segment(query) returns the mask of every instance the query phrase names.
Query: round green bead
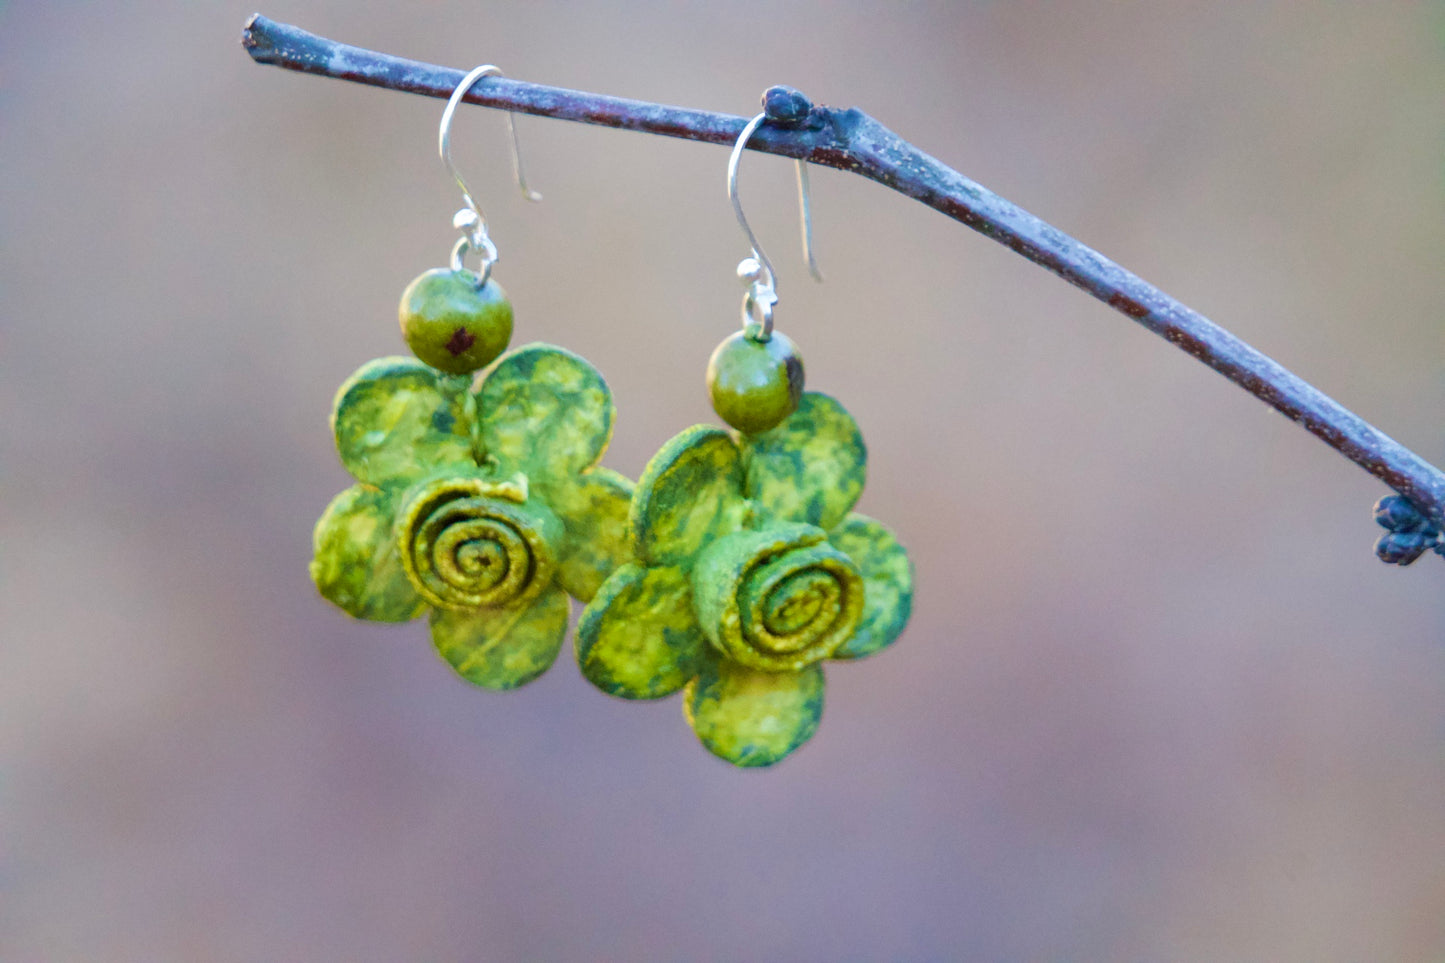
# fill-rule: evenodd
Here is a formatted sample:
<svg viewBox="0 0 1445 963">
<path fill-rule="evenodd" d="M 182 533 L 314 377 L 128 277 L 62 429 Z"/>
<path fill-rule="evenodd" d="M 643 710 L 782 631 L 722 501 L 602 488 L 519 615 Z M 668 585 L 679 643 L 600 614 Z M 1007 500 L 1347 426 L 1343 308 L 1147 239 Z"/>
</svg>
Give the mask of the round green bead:
<svg viewBox="0 0 1445 963">
<path fill-rule="evenodd" d="M 505 350 L 510 340 L 513 324 L 512 307 L 502 288 L 490 279 L 478 289 L 475 275 L 447 269 L 434 269 L 425 272 L 408 285 L 401 298 L 399 317 L 403 335 L 414 354 L 430 366 L 452 374 L 464 374 L 485 367 Z"/>
<path fill-rule="evenodd" d="M 768 341 L 757 341 L 740 330 L 723 341 L 712 354 L 707 371 L 707 381 L 714 410 L 727 424 L 746 434 L 760 433 L 776 426 L 796 410 L 803 391 L 804 377 L 802 360 L 793 341 L 775 330 Z"/>
</svg>

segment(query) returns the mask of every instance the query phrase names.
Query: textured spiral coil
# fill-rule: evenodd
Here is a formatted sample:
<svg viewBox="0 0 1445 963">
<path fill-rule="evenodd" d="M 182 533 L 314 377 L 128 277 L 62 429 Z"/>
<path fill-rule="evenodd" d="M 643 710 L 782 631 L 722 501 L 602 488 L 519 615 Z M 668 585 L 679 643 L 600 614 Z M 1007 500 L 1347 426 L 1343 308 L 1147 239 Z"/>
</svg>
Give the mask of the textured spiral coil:
<svg viewBox="0 0 1445 963">
<path fill-rule="evenodd" d="M 857 567 L 846 555 L 829 545 L 822 530 L 798 524 L 764 532 L 744 532 L 721 539 L 703 553 L 694 574 L 694 605 L 705 634 L 722 653 L 743 665 L 770 671 L 795 671 L 831 655 L 853 634 L 863 611 L 865 585 Z"/>
<path fill-rule="evenodd" d="M 516 606 L 536 596 L 551 580 L 553 564 L 547 536 L 547 519 L 531 509 L 494 496 L 494 487 L 479 479 L 461 478 L 429 482 L 411 496 L 399 520 L 399 548 L 405 572 L 420 595 L 433 606 L 460 611 Z"/>
</svg>

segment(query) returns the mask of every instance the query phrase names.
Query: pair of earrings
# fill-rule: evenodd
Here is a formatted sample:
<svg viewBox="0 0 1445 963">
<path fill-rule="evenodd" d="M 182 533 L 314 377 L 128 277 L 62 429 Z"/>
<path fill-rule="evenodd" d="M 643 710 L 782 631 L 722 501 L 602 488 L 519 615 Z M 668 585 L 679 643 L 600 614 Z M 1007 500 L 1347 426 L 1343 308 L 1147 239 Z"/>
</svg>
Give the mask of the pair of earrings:
<svg viewBox="0 0 1445 963">
<path fill-rule="evenodd" d="M 775 275 L 743 215 L 735 186 L 740 155 L 766 114 L 753 118 L 733 148 L 728 170 L 728 193 L 753 252 L 737 269 L 746 283 L 742 329 L 717 346 L 706 373 L 714 409 L 735 431 L 695 425 L 664 444 L 635 483 L 599 464 L 611 436 L 616 409 L 603 377 L 582 358 L 554 345 L 532 344 L 507 352 L 513 320 L 510 302 L 490 275 L 498 251 L 448 149 L 451 120 L 461 98 L 480 78 L 500 73 L 490 64 L 473 70 L 455 90 L 442 116 L 438 150 L 464 193 L 450 268 L 427 271 L 406 288 L 400 306 L 401 327 L 414 356 L 369 361 L 340 387 L 331 421 L 342 464 L 358 482 L 334 498 L 316 525 L 311 575 L 322 595 L 356 618 L 401 623 L 428 614 L 434 647 L 462 678 L 488 689 L 523 686 L 551 667 L 564 643 L 572 596 L 585 604 L 575 635 L 576 658 L 583 675 L 602 691 L 627 699 L 658 699 L 684 689 L 684 715 L 706 748 L 737 766 L 768 766 L 783 759 L 815 733 L 823 707 L 823 661 L 858 659 L 884 648 L 900 634 L 910 612 L 913 574 L 906 553 L 886 527 L 851 510 L 865 483 L 866 451 L 859 428 L 841 404 L 824 394 L 804 391 L 802 361 L 793 343 L 774 328 Z M 806 246 L 811 267 L 805 166 L 799 162 Z M 509 114 L 518 185 L 535 201 L 523 178 L 513 120 Z M 464 265 L 468 253 L 481 260 L 475 273 Z"/>
</svg>

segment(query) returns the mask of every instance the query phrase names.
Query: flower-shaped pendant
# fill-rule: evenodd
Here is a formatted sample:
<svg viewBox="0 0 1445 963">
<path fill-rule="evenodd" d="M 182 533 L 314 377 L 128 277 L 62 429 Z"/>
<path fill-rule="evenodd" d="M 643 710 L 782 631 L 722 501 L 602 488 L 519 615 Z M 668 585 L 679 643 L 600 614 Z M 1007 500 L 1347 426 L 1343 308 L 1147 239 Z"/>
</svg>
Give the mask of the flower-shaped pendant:
<svg viewBox="0 0 1445 963">
<path fill-rule="evenodd" d="M 797 411 L 768 432 L 736 436 L 712 426 L 694 426 L 670 440 L 650 462 L 637 485 L 629 514 L 636 559 L 613 572 L 584 611 L 575 637 L 582 674 L 605 692 L 628 699 L 658 699 L 685 687 L 684 713 L 698 737 L 711 752 L 739 766 L 767 766 L 779 761 L 812 737 L 821 716 L 824 688 L 822 661 L 857 659 L 886 647 L 899 635 L 911 612 L 912 570 L 907 555 L 890 532 L 874 520 L 850 511 L 865 485 L 866 449 L 854 420 L 838 402 L 824 394 L 804 392 Z"/>
<path fill-rule="evenodd" d="M 311 574 L 322 595 L 358 619 L 404 623 L 430 610 L 431 635 L 438 652 L 463 678 L 483 687 L 508 690 L 536 678 L 552 664 L 563 642 L 569 613 L 568 592 L 584 602 L 628 555 L 627 517 L 633 483 L 598 464 L 610 439 L 616 410 L 600 373 L 578 356 L 550 345 L 532 344 L 503 355 L 473 389 L 472 375 L 448 375 L 412 358 L 387 357 L 363 365 L 338 390 L 331 420 L 342 463 L 358 482 L 334 498 L 316 526 Z"/>
</svg>

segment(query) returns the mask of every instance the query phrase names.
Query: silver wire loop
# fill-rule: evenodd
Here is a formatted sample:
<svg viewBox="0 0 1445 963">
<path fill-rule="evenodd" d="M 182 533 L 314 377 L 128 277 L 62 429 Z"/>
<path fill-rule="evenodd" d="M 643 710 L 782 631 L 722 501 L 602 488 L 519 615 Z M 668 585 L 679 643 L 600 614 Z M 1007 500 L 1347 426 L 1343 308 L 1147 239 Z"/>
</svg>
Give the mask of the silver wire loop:
<svg viewBox="0 0 1445 963">
<path fill-rule="evenodd" d="M 744 128 L 735 144 L 729 159 L 727 181 L 728 195 L 738 221 L 750 244 L 752 255 L 739 263 L 736 273 L 749 285 L 742 306 L 743 325 L 751 334 L 753 327 L 759 327 L 756 340 L 765 341 L 770 339 L 773 327 L 773 309 L 777 302 L 776 279 L 771 261 L 763 251 L 743 212 L 737 185 L 740 159 L 748 141 L 766 119 L 766 113 L 758 113 Z M 804 254 L 810 273 L 815 280 L 821 282 L 823 278 L 817 266 L 812 243 L 810 188 L 805 162 L 799 158 L 797 162 L 797 181 L 799 190 L 801 227 Z"/>
<path fill-rule="evenodd" d="M 773 326 L 773 311 L 778 299 L 774 288 L 763 280 L 764 267 L 756 258 L 750 257 L 742 259 L 737 268 L 737 275 L 749 286 L 744 298 L 742 312 L 743 326 L 750 338 L 764 342 L 770 340 Z"/>
<path fill-rule="evenodd" d="M 490 239 L 485 218 L 451 156 L 450 141 L 452 120 L 458 105 L 467 92 L 483 77 L 503 75 L 498 67 L 489 64 L 476 67 L 466 75 L 453 92 L 444 110 L 439 126 L 438 149 L 442 160 L 460 188 L 466 206 L 453 217 L 453 226 L 464 234 L 454 247 L 451 256 L 452 270 L 464 271 L 463 258 L 469 252 L 476 253 L 481 259 L 481 270 L 476 273 L 478 287 L 490 277 L 492 266 L 499 257 L 496 246 Z M 521 157 L 514 112 L 508 111 L 507 118 L 511 139 L 514 174 L 517 185 L 524 199 L 535 202 L 542 200 L 542 195 L 527 186 Z"/>
</svg>

